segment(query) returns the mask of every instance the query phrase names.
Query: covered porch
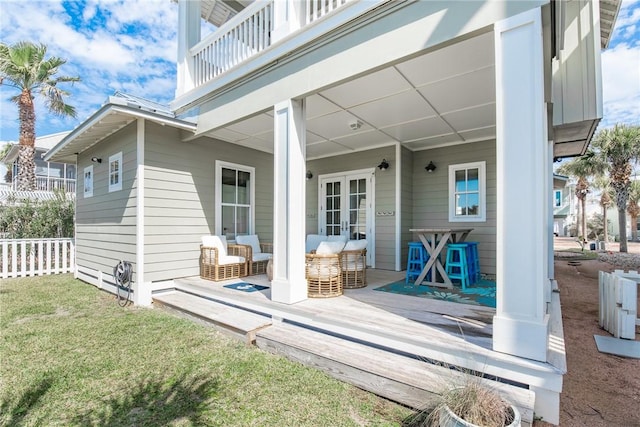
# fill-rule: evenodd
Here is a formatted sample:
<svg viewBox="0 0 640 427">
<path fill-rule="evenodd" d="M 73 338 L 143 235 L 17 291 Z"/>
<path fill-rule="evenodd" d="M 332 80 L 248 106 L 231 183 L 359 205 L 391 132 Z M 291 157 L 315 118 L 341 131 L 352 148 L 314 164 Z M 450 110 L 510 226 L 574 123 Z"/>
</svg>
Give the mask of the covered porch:
<svg viewBox="0 0 640 427">
<path fill-rule="evenodd" d="M 343 296 L 327 299 L 309 299 L 293 305 L 285 305 L 272 301 L 270 284 L 264 274 L 221 282 L 213 282 L 195 277 L 184 278 L 156 285 L 153 296 L 154 305 L 170 307 L 204 320 L 216 310 L 202 305 L 203 317 L 198 314 L 198 306 L 209 302 L 245 311 L 242 317 L 258 315 L 265 319 L 256 332 L 259 347 L 274 334 L 281 323 L 299 344 L 284 344 L 278 351 L 284 353 L 304 351 L 306 355 L 301 360 L 371 391 L 416 408 L 428 405 L 432 393 L 439 393 L 448 384 L 434 379 L 437 375 L 429 370 L 445 367 L 461 373 L 481 373 L 498 388 L 520 402 L 524 421 L 532 422 L 535 399 L 538 416 L 546 399 L 560 392 L 565 367 L 562 328 L 559 319 L 552 320 L 549 363 L 538 362 L 492 351 L 492 320 L 495 310 L 490 308 L 381 292 L 374 289 L 388 283 L 404 279 L 404 273 L 372 269 L 367 272 L 368 287 L 346 290 Z M 251 292 L 234 289 L 228 286 L 239 282 L 261 285 L 266 288 Z M 415 368 L 419 375 L 435 375 L 430 381 L 416 380 L 420 387 L 406 379 Z M 321 353 L 329 344 L 336 355 L 329 369 L 319 359 L 334 358 Z M 342 342 L 356 355 L 352 360 L 340 360 Z M 381 362 L 363 366 L 357 359 L 368 360 L 367 353 L 373 353 Z M 315 345 L 304 349 L 306 334 L 312 334 Z M 175 298 L 180 295 L 190 296 L 182 308 Z M 384 368 L 387 374 L 376 373 L 385 363 L 386 358 L 390 366 Z M 222 315 L 212 322 L 219 325 L 225 322 Z M 261 344 L 261 330 L 268 326 L 269 332 L 263 332 Z M 559 315 L 559 302 L 556 297 L 555 303 Z"/>
</svg>

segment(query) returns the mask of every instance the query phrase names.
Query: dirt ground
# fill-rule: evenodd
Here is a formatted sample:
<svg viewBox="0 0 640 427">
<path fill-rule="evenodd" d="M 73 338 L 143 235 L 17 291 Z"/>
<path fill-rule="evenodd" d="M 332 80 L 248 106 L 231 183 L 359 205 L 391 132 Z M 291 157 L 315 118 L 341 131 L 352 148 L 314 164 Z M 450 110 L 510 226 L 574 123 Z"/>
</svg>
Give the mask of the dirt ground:
<svg viewBox="0 0 640 427">
<path fill-rule="evenodd" d="M 611 336 L 608 332 L 600 328 L 598 322 L 598 271 L 612 271 L 617 268 L 640 270 L 640 243 L 629 243 L 628 251 L 636 256 L 625 255 L 618 266 L 602 260 L 603 259 L 615 262 L 615 253 L 618 249 L 617 244 L 611 244 L 606 248 L 611 252 L 601 255 L 601 260 L 580 260 L 580 265 L 574 266 L 568 264 L 569 260 L 556 257 L 555 266 L 555 275 L 560 290 L 568 373 L 564 377 L 564 383 L 560 401 L 560 426 L 640 426 L 640 359 L 625 358 L 598 352 L 593 335 Z M 573 239 L 560 239 L 555 242 L 555 250 L 571 247 L 580 248 Z M 534 427 L 541 427 L 550 425 L 543 422 L 535 422 Z M 636 340 L 640 339 L 640 327 L 636 327 Z"/>
</svg>

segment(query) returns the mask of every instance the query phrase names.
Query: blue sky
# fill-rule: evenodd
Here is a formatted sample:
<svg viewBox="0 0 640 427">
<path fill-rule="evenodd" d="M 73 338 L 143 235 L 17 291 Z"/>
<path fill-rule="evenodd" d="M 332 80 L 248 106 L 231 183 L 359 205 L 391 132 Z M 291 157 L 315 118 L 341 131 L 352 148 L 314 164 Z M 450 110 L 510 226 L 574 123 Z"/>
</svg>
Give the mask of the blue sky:
<svg viewBox="0 0 640 427">
<path fill-rule="evenodd" d="M 36 134 L 40 136 L 73 129 L 94 112 L 117 90 L 166 104 L 174 98 L 176 82 L 176 60 L 177 4 L 169 0 L 124 0 L 40 1 L 0 0 L 0 41 L 9 44 L 24 40 L 47 44 L 48 54 L 65 58 L 68 62 L 60 69 L 60 75 L 81 76 L 82 82 L 63 86 L 73 94 L 66 100 L 78 109 L 77 119 L 65 119 L 51 115 L 38 102 Z M 640 124 L 640 0 L 623 0 L 614 35 L 609 47 L 602 55 L 603 77 L 604 116 L 600 128 L 611 126 L 615 123 Z M 0 141 L 18 141 L 17 107 L 8 100 L 16 91 L 0 85 Z"/>
</svg>

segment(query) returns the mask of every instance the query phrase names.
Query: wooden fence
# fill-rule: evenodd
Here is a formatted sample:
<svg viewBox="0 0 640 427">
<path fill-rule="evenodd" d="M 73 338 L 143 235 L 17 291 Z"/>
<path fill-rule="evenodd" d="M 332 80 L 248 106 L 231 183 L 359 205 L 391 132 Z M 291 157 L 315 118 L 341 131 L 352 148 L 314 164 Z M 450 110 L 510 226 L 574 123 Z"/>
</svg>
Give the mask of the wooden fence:
<svg viewBox="0 0 640 427">
<path fill-rule="evenodd" d="M 75 250 L 74 239 L 69 238 L 61 239 L 0 239 L 0 278 L 10 278 L 73 272 L 75 268 Z"/>
<path fill-rule="evenodd" d="M 637 317 L 637 287 L 640 282 L 640 274 L 635 271 L 625 272 L 621 270 L 617 270 L 612 273 L 599 272 L 599 325 L 617 338 L 635 339 L 635 326 L 640 323 Z"/>
</svg>

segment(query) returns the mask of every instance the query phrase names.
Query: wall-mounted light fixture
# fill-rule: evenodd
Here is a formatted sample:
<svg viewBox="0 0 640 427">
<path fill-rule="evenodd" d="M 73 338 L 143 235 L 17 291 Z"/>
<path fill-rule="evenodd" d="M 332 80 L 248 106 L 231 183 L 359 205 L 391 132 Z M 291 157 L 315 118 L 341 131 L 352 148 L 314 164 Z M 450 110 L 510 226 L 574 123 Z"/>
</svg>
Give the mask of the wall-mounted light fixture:
<svg viewBox="0 0 640 427">
<path fill-rule="evenodd" d="M 306 179 L 308 180 L 312 179 L 313 175 L 311 171 L 307 171 L 306 174 Z"/>
<path fill-rule="evenodd" d="M 102 159 L 98 157 L 93 157 L 92 156 L 91 161 L 97 163 L 101 163 L 102 161 Z"/>
<path fill-rule="evenodd" d="M 425 168 L 426 171 L 430 173 L 436 170 L 436 166 L 431 160 L 430 162 Z"/>
<path fill-rule="evenodd" d="M 389 168 L 390 165 L 389 164 L 386 160 L 387 159 L 383 159 L 381 163 L 378 166 L 379 169 L 383 171 L 384 171 Z"/>
</svg>

